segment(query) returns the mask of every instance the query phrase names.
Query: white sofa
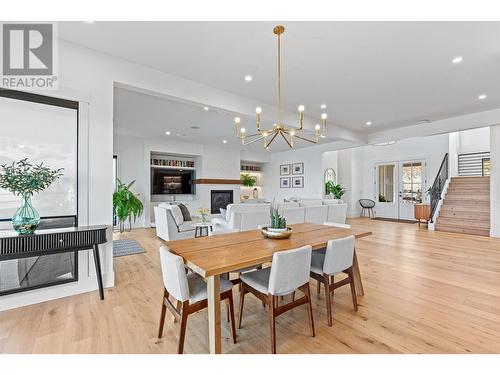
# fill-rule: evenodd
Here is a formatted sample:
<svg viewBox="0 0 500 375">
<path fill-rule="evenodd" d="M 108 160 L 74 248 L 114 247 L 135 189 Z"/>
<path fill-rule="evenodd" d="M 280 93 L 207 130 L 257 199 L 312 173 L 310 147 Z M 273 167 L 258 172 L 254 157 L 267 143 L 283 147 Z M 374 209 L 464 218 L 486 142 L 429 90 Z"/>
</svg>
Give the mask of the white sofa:
<svg viewBox="0 0 500 375">
<path fill-rule="evenodd" d="M 166 241 L 190 238 L 194 238 L 195 228 L 192 224 L 199 221 L 199 219 L 194 217 L 192 221 L 184 221 L 182 217 L 177 214 L 179 213 L 173 213 L 172 210 L 173 205 L 163 203 L 154 208 L 155 222 L 157 236 Z"/>
<path fill-rule="evenodd" d="M 281 206 L 278 210 L 279 213 L 284 216 L 288 224 L 294 224 L 308 222 L 318 224 L 322 224 L 325 222 L 339 223 L 344 224 L 346 220 L 347 210 L 347 204 L 342 203 L 340 204 L 333 204 L 312 206 L 308 205 L 297 207 L 293 207 Z"/>
<path fill-rule="evenodd" d="M 270 204 L 268 203 L 260 203 L 256 204 L 242 203 L 235 203 L 233 204 L 229 204 L 226 208 L 225 215 L 220 215 L 211 219 L 214 231 L 219 233 L 223 232 L 240 231 L 242 226 L 242 213 L 262 213 L 261 217 L 264 217 L 263 213 L 267 213 L 269 216 Z M 245 222 L 249 223 L 251 219 L 247 218 Z M 245 223 L 245 227 L 249 225 Z"/>
</svg>

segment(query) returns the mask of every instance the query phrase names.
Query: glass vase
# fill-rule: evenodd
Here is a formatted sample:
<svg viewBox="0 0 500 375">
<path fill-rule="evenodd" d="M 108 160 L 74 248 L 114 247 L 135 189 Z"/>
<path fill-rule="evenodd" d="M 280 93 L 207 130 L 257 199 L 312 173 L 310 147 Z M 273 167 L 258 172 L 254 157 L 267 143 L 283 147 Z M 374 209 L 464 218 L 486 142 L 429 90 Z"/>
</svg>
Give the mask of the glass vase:
<svg viewBox="0 0 500 375">
<path fill-rule="evenodd" d="M 31 201 L 31 197 L 23 197 L 21 207 L 17 210 L 12 218 L 12 223 L 14 230 L 18 233 L 23 235 L 28 234 L 33 234 L 37 228 L 40 222 L 40 216 L 37 210 L 32 206 Z"/>
</svg>

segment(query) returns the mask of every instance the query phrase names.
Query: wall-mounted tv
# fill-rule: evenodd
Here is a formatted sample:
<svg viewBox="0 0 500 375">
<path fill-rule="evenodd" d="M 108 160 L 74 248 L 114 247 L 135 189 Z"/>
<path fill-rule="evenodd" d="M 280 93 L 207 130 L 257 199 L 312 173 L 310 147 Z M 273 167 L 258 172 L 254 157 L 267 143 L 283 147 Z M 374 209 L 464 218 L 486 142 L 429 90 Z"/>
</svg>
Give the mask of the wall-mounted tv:
<svg viewBox="0 0 500 375">
<path fill-rule="evenodd" d="M 151 168 L 151 194 L 157 195 L 168 194 L 195 194 L 195 187 L 194 183 L 195 175 L 195 170 L 171 169 Z"/>
</svg>

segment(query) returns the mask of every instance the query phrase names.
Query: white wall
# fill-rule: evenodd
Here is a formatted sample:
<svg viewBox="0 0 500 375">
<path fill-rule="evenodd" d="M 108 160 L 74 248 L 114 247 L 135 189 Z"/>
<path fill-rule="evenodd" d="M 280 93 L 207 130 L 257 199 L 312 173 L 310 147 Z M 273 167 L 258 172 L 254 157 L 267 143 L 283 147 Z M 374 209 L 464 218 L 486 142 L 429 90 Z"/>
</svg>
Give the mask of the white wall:
<svg viewBox="0 0 500 375">
<path fill-rule="evenodd" d="M 486 152 L 490 150 L 490 127 L 483 127 L 485 128 L 472 129 L 458 132 L 459 136 L 459 140 L 458 153 L 461 154 L 467 153 Z"/>
</svg>

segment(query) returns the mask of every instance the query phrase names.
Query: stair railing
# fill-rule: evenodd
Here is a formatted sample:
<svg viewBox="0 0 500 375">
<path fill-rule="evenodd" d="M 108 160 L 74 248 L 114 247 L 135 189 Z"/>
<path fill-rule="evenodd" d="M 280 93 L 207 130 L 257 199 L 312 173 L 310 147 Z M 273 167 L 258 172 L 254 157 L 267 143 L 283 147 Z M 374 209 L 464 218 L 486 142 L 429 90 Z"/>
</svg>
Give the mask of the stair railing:
<svg viewBox="0 0 500 375">
<path fill-rule="evenodd" d="M 442 198 L 442 193 L 447 180 L 449 175 L 448 160 L 448 153 L 446 153 L 444 157 L 436 177 L 432 186 L 429 191 L 430 199 L 430 218 L 432 224 L 433 222 L 433 218 L 439 202 Z"/>
</svg>

